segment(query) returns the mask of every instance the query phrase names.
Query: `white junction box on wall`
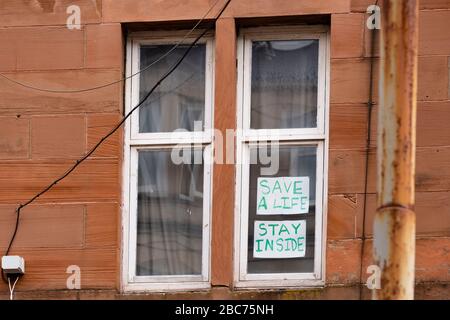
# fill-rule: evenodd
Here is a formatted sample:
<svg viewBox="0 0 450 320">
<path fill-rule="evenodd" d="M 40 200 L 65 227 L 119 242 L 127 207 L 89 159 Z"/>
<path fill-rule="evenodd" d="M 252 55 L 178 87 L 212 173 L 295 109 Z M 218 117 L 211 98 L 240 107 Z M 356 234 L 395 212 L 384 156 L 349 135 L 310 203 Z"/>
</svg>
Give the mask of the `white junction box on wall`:
<svg viewBox="0 0 450 320">
<path fill-rule="evenodd" d="M 24 274 L 25 272 L 25 259 L 19 256 L 3 256 L 2 258 L 2 262 L 1 264 L 3 272 L 7 274 Z"/>
</svg>

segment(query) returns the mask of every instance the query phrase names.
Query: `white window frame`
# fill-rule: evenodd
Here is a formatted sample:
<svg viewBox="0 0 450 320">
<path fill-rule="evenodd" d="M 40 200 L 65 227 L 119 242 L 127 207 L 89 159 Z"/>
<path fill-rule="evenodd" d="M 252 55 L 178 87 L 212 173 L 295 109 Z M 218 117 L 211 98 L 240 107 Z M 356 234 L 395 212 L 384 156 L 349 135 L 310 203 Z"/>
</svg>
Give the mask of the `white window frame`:
<svg viewBox="0 0 450 320">
<path fill-rule="evenodd" d="M 234 241 L 235 245 L 234 258 L 234 288 L 299 288 L 324 286 L 325 280 L 326 228 L 328 167 L 329 77 L 329 35 L 327 26 L 301 26 L 297 27 L 265 27 L 244 29 L 238 37 L 238 50 L 237 129 L 238 127 L 236 154 L 242 165 L 238 165 L 236 169 L 235 226 Z M 251 274 L 247 273 L 248 235 L 248 209 L 250 173 L 249 154 L 250 147 L 271 141 L 274 137 L 280 140 L 280 146 L 287 145 L 298 146 L 305 145 L 317 146 L 315 234 L 314 265 L 314 273 L 271 273 Z M 250 129 L 252 40 L 292 40 L 295 39 L 319 39 L 318 94 L 317 128 L 278 129 Z"/>
<path fill-rule="evenodd" d="M 214 42 L 212 34 L 208 33 L 198 43 L 206 43 L 205 93 L 204 130 L 200 132 L 184 132 L 138 133 L 139 110 L 135 111 L 125 123 L 124 128 L 124 151 L 123 174 L 122 209 L 122 253 L 121 276 L 121 291 L 126 292 L 159 292 L 210 289 L 210 255 L 211 239 L 210 232 L 212 185 L 212 168 L 213 133 L 214 61 Z M 202 275 L 196 275 L 136 276 L 137 197 L 138 155 L 139 150 L 169 150 L 173 147 L 183 145 L 198 148 L 204 148 L 203 209 L 202 260 Z M 138 32 L 130 34 L 127 40 L 127 51 L 126 72 L 127 78 L 139 71 L 140 65 L 140 46 L 147 44 L 175 44 L 186 36 L 187 31 L 177 31 L 173 32 Z M 125 114 L 139 103 L 139 87 L 140 75 L 135 75 L 126 81 L 125 88 Z M 191 32 L 191 35 L 182 41 L 184 46 L 191 44 L 201 31 Z"/>
</svg>

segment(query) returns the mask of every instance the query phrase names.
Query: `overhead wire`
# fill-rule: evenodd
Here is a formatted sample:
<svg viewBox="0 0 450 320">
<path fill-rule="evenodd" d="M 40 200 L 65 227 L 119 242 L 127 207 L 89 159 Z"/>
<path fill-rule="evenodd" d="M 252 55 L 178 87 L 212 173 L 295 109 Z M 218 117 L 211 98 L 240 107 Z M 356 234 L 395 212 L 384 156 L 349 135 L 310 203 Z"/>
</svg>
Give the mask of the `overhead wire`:
<svg viewBox="0 0 450 320">
<path fill-rule="evenodd" d="M 43 88 L 24 83 L 6 76 L 4 73 L 0 73 L 0 77 L 10 82 L 28 89 L 43 92 L 61 94 L 67 94 L 80 93 L 92 91 L 108 87 L 122 82 L 132 78 L 144 72 L 168 56 L 180 46 L 198 27 L 206 18 L 208 15 L 217 4 L 220 0 L 216 0 L 213 4 L 194 26 L 185 34 L 183 38 L 178 41 L 175 45 L 155 60 L 145 67 L 127 76 L 117 80 L 100 85 L 82 89 L 53 89 Z"/>
<path fill-rule="evenodd" d="M 21 210 L 32 203 L 69 175 L 82 163 L 91 155 L 94 153 L 103 142 L 119 129 L 126 120 L 145 102 L 162 82 L 174 72 L 183 61 L 192 49 L 204 35 L 214 27 L 214 23 L 219 19 L 232 0 L 227 0 L 226 2 L 218 14 L 214 19 L 209 27 L 199 34 L 189 46 L 178 60 L 156 83 L 140 101 L 137 105 L 132 108 L 120 121 L 83 156 L 79 159 L 62 175 L 51 183 L 41 191 L 36 194 L 23 204 L 20 204 L 16 210 L 16 221 L 14 230 L 4 255 L 7 256 L 9 253 L 16 237 L 20 223 Z M 2 277 L 5 281 L 4 275 L 2 270 Z"/>
</svg>

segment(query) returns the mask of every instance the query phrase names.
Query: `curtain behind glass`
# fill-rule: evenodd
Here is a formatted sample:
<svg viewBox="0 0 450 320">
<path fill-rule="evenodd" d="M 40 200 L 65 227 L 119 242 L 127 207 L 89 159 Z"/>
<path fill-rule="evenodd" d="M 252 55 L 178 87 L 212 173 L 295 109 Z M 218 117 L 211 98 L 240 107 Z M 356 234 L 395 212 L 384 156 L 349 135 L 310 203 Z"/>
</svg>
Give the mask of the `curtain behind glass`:
<svg viewBox="0 0 450 320">
<path fill-rule="evenodd" d="M 171 132 L 177 129 L 185 129 L 192 132 L 194 128 L 194 121 L 204 121 L 206 45 L 200 44 L 193 47 L 189 53 L 177 69 L 159 85 L 152 95 L 139 109 L 139 132 Z M 181 57 L 187 49 L 185 46 L 179 46 L 173 52 L 140 75 L 140 101 L 157 82 Z M 154 62 L 173 47 L 173 45 L 142 45 L 140 51 L 140 68 L 142 69 Z"/>
<path fill-rule="evenodd" d="M 301 273 L 314 271 L 315 220 L 316 204 L 316 170 L 317 146 L 285 146 L 281 145 L 279 148 L 279 171 L 271 177 L 310 177 L 310 191 L 309 189 L 310 201 L 309 212 L 305 214 L 285 215 L 276 215 L 264 216 L 256 214 L 257 198 L 257 179 L 261 176 L 261 168 L 265 167 L 259 163 L 250 165 L 249 214 L 248 233 L 248 273 Z M 253 257 L 254 233 L 254 220 L 306 220 L 306 253 L 304 258 L 278 258 L 270 259 Z M 250 151 L 252 159 L 258 159 L 258 148 L 252 146 Z"/>
<path fill-rule="evenodd" d="M 252 42 L 251 117 L 251 129 L 258 129 L 309 128 L 317 127 L 317 96 L 318 74 L 318 52 L 319 44 L 318 40 L 290 40 L 288 41 L 256 41 Z"/>
<path fill-rule="evenodd" d="M 139 151 L 138 174 L 138 215 L 137 238 L 136 275 L 141 276 L 166 275 L 200 275 L 202 271 L 202 231 L 203 209 L 203 164 L 187 164 L 175 165 L 171 159 L 171 150 Z M 202 150 L 196 150 L 197 153 L 202 153 Z"/>
</svg>

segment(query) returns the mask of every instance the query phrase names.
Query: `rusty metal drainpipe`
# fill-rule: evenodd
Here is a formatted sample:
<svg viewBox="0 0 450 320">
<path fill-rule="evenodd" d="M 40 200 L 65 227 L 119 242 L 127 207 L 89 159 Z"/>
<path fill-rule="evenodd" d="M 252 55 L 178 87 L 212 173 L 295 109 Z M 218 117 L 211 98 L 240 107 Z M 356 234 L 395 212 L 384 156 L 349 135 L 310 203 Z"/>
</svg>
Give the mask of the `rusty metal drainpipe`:
<svg viewBox="0 0 450 320">
<path fill-rule="evenodd" d="M 381 29 L 380 94 L 380 105 L 378 123 L 378 169 L 377 210 L 374 221 L 374 261 L 381 269 L 381 289 L 373 291 L 375 299 L 414 299 L 415 239 L 415 215 L 414 208 L 415 196 L 415 158 L 417 71 L 418 29 L 418 0 L 384 0 L 381 14 Z"/>
</svg>

